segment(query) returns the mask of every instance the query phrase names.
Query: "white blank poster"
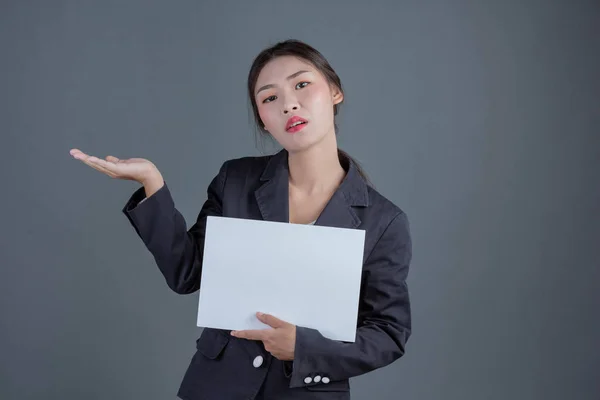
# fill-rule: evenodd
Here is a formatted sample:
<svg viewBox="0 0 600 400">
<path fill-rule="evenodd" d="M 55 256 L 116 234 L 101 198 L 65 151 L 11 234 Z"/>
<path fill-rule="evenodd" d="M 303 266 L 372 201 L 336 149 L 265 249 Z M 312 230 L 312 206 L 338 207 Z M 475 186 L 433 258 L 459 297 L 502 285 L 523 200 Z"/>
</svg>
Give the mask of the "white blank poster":
<svg viewBox="0 0 600 400">
<path fill-rule="evenodd" d="M 324 336 L 334 340 L 355 342 L 365 234 L 364 230 L 350 229 L 209 216 L 207 222 L 197 321 L 197 326 L 230 330 L 261 329 L 270 328 L 255 317 L 256 312 L 268 313 L 295 325 L 316 329 Z"/>
</svg>

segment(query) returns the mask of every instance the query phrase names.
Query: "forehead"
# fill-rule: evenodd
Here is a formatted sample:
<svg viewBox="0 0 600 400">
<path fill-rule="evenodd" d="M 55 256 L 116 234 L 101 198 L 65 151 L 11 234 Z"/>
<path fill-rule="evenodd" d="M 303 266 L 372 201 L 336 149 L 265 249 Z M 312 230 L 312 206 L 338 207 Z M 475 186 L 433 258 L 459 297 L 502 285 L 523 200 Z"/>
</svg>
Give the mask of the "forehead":
<svg viewBox="0 0 600 400">
<path fill-rule="evenodd" d="M 309 62 L 293 56 L 280 56 L 268 62 L 261 71 L 257 79 L 256 88 L 266 84 L 270 84 L 285 80 L 289 76 L 301 70 L 316 72 L 315 67 Z"/>
</svg>

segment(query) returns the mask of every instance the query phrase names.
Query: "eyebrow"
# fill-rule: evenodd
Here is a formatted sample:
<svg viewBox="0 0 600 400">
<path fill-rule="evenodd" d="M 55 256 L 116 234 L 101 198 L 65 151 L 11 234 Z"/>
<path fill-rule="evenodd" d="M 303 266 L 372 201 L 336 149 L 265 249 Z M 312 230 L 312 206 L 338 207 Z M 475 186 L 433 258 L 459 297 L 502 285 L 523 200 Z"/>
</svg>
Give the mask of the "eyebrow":
<svg viewBox="0 0 600 400">
<path fill-rule="evenodd" d="M 294 78 L 300 75 L 300 74 L 310 72 L 310 71 L 305 70 L 301 70 L 287 77 L 286 80 L 289 80 Z M 259 94 L 258 93 L 264 90 L 275 87 L 277 85 L 272 84 L 268 84 L 263 86 L 257 91 L 256 90 L 255 96 Z"/>
</svg>

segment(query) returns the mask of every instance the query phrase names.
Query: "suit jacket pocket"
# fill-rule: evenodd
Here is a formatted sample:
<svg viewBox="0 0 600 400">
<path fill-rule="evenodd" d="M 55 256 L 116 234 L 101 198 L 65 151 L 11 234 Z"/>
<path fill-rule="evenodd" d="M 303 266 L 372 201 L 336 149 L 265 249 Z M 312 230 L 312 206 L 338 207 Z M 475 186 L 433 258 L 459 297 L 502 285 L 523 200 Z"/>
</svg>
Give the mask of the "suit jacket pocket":
<svg viewBox="0 0 600 400">
<path fill-rule="evenodd" d="M 229 337 L 215 329 L 205 327 L 200 337 L 196 342 L 196 347 L 199 352 L 204 356 L 209 359 L 214 360 L 218 358 L 221 354 L 225 348 L 229 341 Z"/>
</svg>

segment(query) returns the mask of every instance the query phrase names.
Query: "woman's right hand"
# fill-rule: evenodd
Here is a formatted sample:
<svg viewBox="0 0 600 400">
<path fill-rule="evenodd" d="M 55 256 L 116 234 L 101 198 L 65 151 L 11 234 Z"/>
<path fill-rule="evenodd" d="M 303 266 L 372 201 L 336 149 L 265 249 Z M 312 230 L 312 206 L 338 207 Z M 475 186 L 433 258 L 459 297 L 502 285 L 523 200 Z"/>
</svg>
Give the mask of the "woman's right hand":
<svg viewBox="0 0 600 400">
<path fill-rule="evenodd" d="M 77 149 L 73 149 L 69 152 L 74 158 L 79 160 L 91 167 L 115 179 L 130 180 L 138 182 L 146 187 L 147 197 L 157 190 L 163 185 L 163 178 L 156 166 L 150 161 L 146 159 L 140 158 L 120 159 L 113 156 L 107 156 L 105 160 L 92 156 L 88 155 Z"/>
</svg>

